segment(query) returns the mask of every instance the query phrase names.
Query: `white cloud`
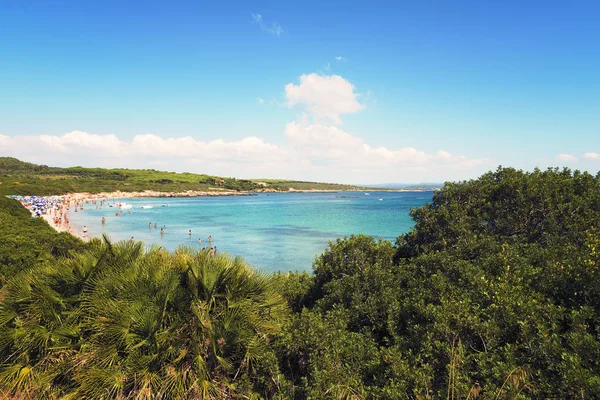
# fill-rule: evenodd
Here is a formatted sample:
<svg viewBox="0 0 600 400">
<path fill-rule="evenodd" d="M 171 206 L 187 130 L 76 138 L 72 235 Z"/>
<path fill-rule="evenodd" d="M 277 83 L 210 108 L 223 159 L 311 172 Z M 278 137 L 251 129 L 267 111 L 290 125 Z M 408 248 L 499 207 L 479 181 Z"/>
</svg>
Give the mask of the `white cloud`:
<svg viewBox="0 0 600 400">
<path fill-rule="evenodd" d="M 600 154 L 598 153 L 593 152 L 589 152 L 584 154 L 584 158 L 591 160 L 600 160 Z"/>
<path fill-rule="evenodd" d="M 262 31 L 278 36 L 280 36 L 284 31 L 283 29 L 278 23 L 274 22 L 269 25 L 265 23 L 261 14 L 257 14 L 253 13 L 252 15 L 252 19 L 253 23 L 258 24 L 261 28 Z"/>
<path fill-rule="evenodd" d="M 354 137 L 334 126 L 329 126 L 317 124 L 303 126 L 296 122 L 292 122 L 286 125 L 285 135 L 293 146 L 310 147 L 345 148 L 353 147 L 355 148 L 360 146 L 362 142 L 360 139 Z"/>
<path fill-rule="evenodd" d="M 297 122 L 292 122 L 287 124 L 284 134 L 288 140 L 289 145 L 300 158 L 307 158 L 322 165 L 326 160 L 335 159 L 340 160 L 346 156 L 350 156 L 360 150 L 362 143 L 360 139 L 352 136 L 334 126 L 330 126 L 318 124 L 308 125 L 303 125 Z"/>
<path fill-rule="evenodd" d="M 50 153 L 60 157 L 70 154 L 77 154 L 89 156 L 94 156 L 101 155 L 105 157 L 118 157 L 123 156 L 126 152 L 123 147 L 124 143 L 113 134 L 105 135 L 96 135 L 85 132 L 77 131 L 73 131 L 62 136 L 43 135 L 35 136 L 20 136 L 12 137 L 4 136 L 0 137 L 0 142 L 2 145 L 2 149 L 18 153 Z"/>
<path fill-rule="evenodd" d="M 335 56 L 335 59 L 337 62 L 346 61 L 347 59 L 341 56 L 337 56 L 336 58 Z"/>
<path fill-rule="evenodd" d="M 72 165 L 138 168 L 156 168 L 241 177 L 276 177 L 322 181 L 350 182 L 413 181 L 462 178 L 464 172 L 485 164 L 486 160 L 456 156 L 444 151 L 430 154 L 410 147 L 394 149 L 366 144 L 363 140 L 336 127 L 322 124 L 312 124 L 304 125 L 298 122 L 289 122 L 284 131 L 285 143 L 277 145 L 253 136 L 233 141 L 218 140 L 202 141 L 190 136 L 166 138 L 153 134 L 139 134 L 128 140 L 122 140 L 113 135 L 102 135 L 76 131 L 61 135 L 17 136 L 11 137 L 0 134 L 0 147 L 3 155 L 13 156 L 29 161 L 47 165 L 68 166 Z"/>
<path fill-rule="evenodd" d="M 305 111 L 297 121 L 289 122 L 284 129 L 283 141 L 277 145 L 255 136 L 244 137 L 238 140 L 226 141 L 222 139 L 201 140 L 202 135 L 175 137 L 162 137 L 151 133 L 137 135 L 127 140 L 112 134 L 105 135 L 76 131 L 61 135 L 17 136 L 11 137 L 0 134 L 0 154 L 13 156 L 32 162 L 50 165 L 65 166 L 73 165 L 140 168 L 156 168 L 241 177 L 268 177 L 304 180 L 357 183 L 441 181 L 475 176 L 490 168 L 489 160 L 452 154 L 448 151 L 426 152 L 409 146 L 393 148 L 366 143 L 363 139 L 339 128 L 341 115 L 361 111 L 365 106 L 358 101 L 359 95 L 351 83 L 337 75 L 327 76 L 310 74 L 301 76 L 299 84 L 289 84 L 284 87 L 288 107 L 299 106 Z M 264 100 L 259 97 L 256 102 L 263 104 Z M 263 20 L 258 14 L 254 19 Z"/>
<path fill-rule="evenodd" d="M 264 104 L 264 99 L 260 97 L 257 98 L 257 103 L 260 104 Z"/>
<path fill-rule="evenodd" d="M 187 158 L 192 158 L 211 163 L 219 160 L 232 161 L 236 163 L 259 162 L 281 162 L 285 154 L 284 150 L 259 138 L 251 136 L 240 140 L 227 142 L 221 139 L 209 141 L 200 141 L 190 136 L 171 138 L 165 138 L 152 134 L 135 135 L 130 141 L 122 141 L 114 135 L 101 135 L 75 131 L 61 136 L 49 135 L 8 137 L 0 135 L 0 145 L 3 153 L 54 165 L 106 165 L 109 159 L 115 166 L 126 166 L 141 167 L 151 165 L 178 165 L 178 161 Z"/>
<path fill-rule="evenodd" d="M 285 94 L 289 107 L 298 106 L 304 107 L 316 120 L 329 120 L 337 124 L 341 124 L 340 114 L 355 113 L 366 107 L 358 102 L 359 94 L 354 91 L 354 86 L 342 77 L 337 75 L 325 76 L 312 73 L 307 75 L 305 74 L 300 76 L 300 83 L 297 85 L 291 83 L 285 86 Z"/>
<path fill-rule="evenodd" d="M 219 139 L 206 142 L 199 141 L 190 136 L 164 139 L 157 135 L 151 134 L 135 135 L 130 144 L 128 151 L 131 155 L 135 156 L 174 157 L 191 157 L 206 160 L 228 160 L 232 159 L 238 162 L 243 162 L 261 160 L 268 160 L 277 159 L 279 155 L 279 149 L 276 145 L 270 144 L 259 138 L 255 137 L 247 137 L 237 141 L 229 142 Z"/>
<path fill-rule="evenodd" d="M 574 156 L 570 154 L 559 154 L 555 157 L 557 161 L 568 162 L 575 162 L 579 160 Z"/>
<path fill-rule="evenodd" d="M 457 156 L 442 150 L 431 154 L 409 147 L 391 149 L 383 146 L 373 147 L 365 143 L 359 137 L 353 136 L 336 127 L 319 124 L 305 125 L 295 122 L 291 122 L 286 126 L 285 135 L 295 156 L 300 159 L 306 159 L 317 165 L 326 165 L 331 171 L 341 176 L 351 170 L 370 176 L 387 176 L 392 179 L 409 171 L 416 168 L 427 172 L 462 171 L 483 165 L 487 160 L 481 159 L 472 159 L 462 156 Z"/>
</svg>

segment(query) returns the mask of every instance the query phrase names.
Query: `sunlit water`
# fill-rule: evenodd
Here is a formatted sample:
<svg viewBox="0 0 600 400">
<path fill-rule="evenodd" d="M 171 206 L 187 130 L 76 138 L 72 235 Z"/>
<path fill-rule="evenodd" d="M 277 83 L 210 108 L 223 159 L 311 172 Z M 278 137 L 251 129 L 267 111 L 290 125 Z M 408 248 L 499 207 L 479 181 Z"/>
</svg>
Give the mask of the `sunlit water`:
<svg viewBox="0 0 600 400">
<path fill-rule="evenodd" d="M 84 224 L 88 229 L 88 236 L 98 237 L 105 233 L 114 241 L 128 239 L 132 236 L 148 245 L 157 244 L 172 250 L 183 244 L 198 248 L 209 246 L 208 235 L 213 236 L 213 244 L 219 251 L 243 256 L 248 263 L 264 270 L 310 270 L 316 255 L 322 253 L 330 240 L 360 233 L 393 241 L 400 234 L 408 231 L 413 224 L 409 214 L 410 208 L 421 206 L 432 200 L 432 192 L 370 192 L 370 196 L 362 192 L 341 192 L 337 193 L 264 193 L 248 197 L 145 198 L 122 200 L 134 206 L 129 214 L 126 209 L 121 216 L 114 216 L 118 208 L 105 206 L 97 211 L 94 204 L 85 204 L 83 212 L 68 212 L 74 232 L 81 234 Z M 160 235 L 160 227 L 166 226 L 164 235 Z M 141 209 L 142 204 L 154 207 L 149 209 Z M 101 216 L 106 218 L 106 225 L 101 224 Z"/>
</svg>

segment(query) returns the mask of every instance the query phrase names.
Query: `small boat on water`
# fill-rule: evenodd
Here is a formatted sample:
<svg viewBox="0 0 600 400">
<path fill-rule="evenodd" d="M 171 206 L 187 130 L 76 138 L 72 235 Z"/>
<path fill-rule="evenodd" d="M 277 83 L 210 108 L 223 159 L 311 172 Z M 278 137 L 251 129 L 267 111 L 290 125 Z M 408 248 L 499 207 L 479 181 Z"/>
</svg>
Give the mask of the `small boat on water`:
<svg viewBox="0 0 600 400">
<path fill-rule="evenodd" d="M 377 199 L 380 201 L 383 201 L 383 199 L 381 198 Z"/>
<path fill-rule="evenodd" d="M 368 196 L 371 194 L 369 193 L 364 193 L 364 195 Z"/>
<path fill-rule="evenodd" d="M 170 205 L 170 203 L 166 203 L 161 205 L 163 206 L 161 207 L 169 207 Z"/>
<path fill-rule="evenodd" d="M 144 209 L 150 209 L 154 207 L 150 205 L 149 205 L 142 205 L 141 208 Z"/>
<path fill-rule="evenodd" d="M 122 209 L 131 209 L 133 206 L 131 204 L 123 203 L 119 203 L 118 206 Z"/>
</svg>

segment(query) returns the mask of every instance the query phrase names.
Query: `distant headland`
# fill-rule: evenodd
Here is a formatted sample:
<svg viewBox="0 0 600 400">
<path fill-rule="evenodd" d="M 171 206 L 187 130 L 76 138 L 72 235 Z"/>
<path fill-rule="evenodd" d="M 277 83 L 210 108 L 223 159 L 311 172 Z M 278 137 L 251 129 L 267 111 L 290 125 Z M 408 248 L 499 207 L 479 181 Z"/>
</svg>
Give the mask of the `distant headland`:
<svg viewBox="0 0 600 400">
<path fill-rule="evenodd" d="M 329 183 L 271 179 L 238 179 L 231 177 L 222 177 L 203 174 L 167 172 L 150 169 L 116 169 L 73 167 L 63 168 L 29 163 L 10 157 L 0 157 L 0 194 L 9 195 L 59 195 L 67 193 L 82 193 L 105 194 L 109 197 L 186 197 L 209 196 L 246 196 L 261 192 L 321 192 L 382 190 L 405 191 L 423 191 L 436 189 L 430 185 L 419 186 L 391 187 L 363 186 Z"/>
</svg>

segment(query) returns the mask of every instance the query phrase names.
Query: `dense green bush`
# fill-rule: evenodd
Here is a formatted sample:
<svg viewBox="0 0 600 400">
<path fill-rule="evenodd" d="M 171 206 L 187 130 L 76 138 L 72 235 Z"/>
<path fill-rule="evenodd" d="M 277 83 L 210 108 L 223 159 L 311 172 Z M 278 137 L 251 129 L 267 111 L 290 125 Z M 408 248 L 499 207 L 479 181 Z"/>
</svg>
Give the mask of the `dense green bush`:
<svg viewBox="0 0 600 400">
<path fill-rule="evenodd" d="M 43 261 L 49 261 L 58 256 L 67 256 L 72 251 L 80 250 L 85 247 L 85 243 L 66 233 L 58 233 L 43 220 L 38 218 L 31 218 L 31 214 L 18 201 L 0 196 L 0 226 L 2 230 L 0 236 L 0 287 L 10 277 L 21 270 L 31 268 Z"/>
<path fill-rule="evenodd" d="M 269 341 L 278 331 L 287 314 L 285 302 L 272 288 L 270 276 L 250 270 L 240 259 L 182 248 L 171 254 L 157 247 L 145 252 L 141 243 L 112 243 L 93 239 L 89 249 L 72 258 L 17 274 L 3 289 L 3 301 L 0 308 L 0 392 L 10 397 L 41 398 L 143 398 L 198 399 L 264 396 L 271 397 L 284 389 L 275 379 L 278 375 L 277 361 Z"/>
<path fill-rule="evenodd" d="M 361 398 L 595 398 L 600 397 L 600 205 L 600 177 L 567 170 L 551 170 L 528 173 L 511 169 L 500 169 L 473 181 L 448 184 L 434 195 L 433 202 L 412 212 L 416 224 L 411 232 L 399 237 L 394 248 L 388 243 L 361 236 L 347 238 L 333 243 L 315 262 L 313 284 L 310 288 L 298 287 L 296 295 L 306 307 L 285 332 L 281 363 L 302 398 L 327 391 L 329 397 L 335 397 L 332 387 L 346 396 Z"/>
<path fill-rule="evenodd" d="M 455 399 L 600 398 L 600 176 L 557 169 L 527 173 L 505 167 L 472 181 L 448 184 L 434 195 L 432 203 L 411 212 L 416 226 L 393 243 L 361 235 L 336 240 L 315 260 L 313 273 L 278 273 L 271 277 L 250 270 L 238 259 L 180 250 L 172 254 L 156 248 L 143 252 L 139 244 L 94 242 L 87 248 L 77 239 L 58 234 L 10 199 L 2 199 L 0 216 L 3 225 L 14 225 L 13 233 L 26 232 L 16 240 L 2 238 L 0 249 L 5 285 L 0 290 L 0 389 L 5 396 L 96 398 L 208 398 Z"/>
</svg>

